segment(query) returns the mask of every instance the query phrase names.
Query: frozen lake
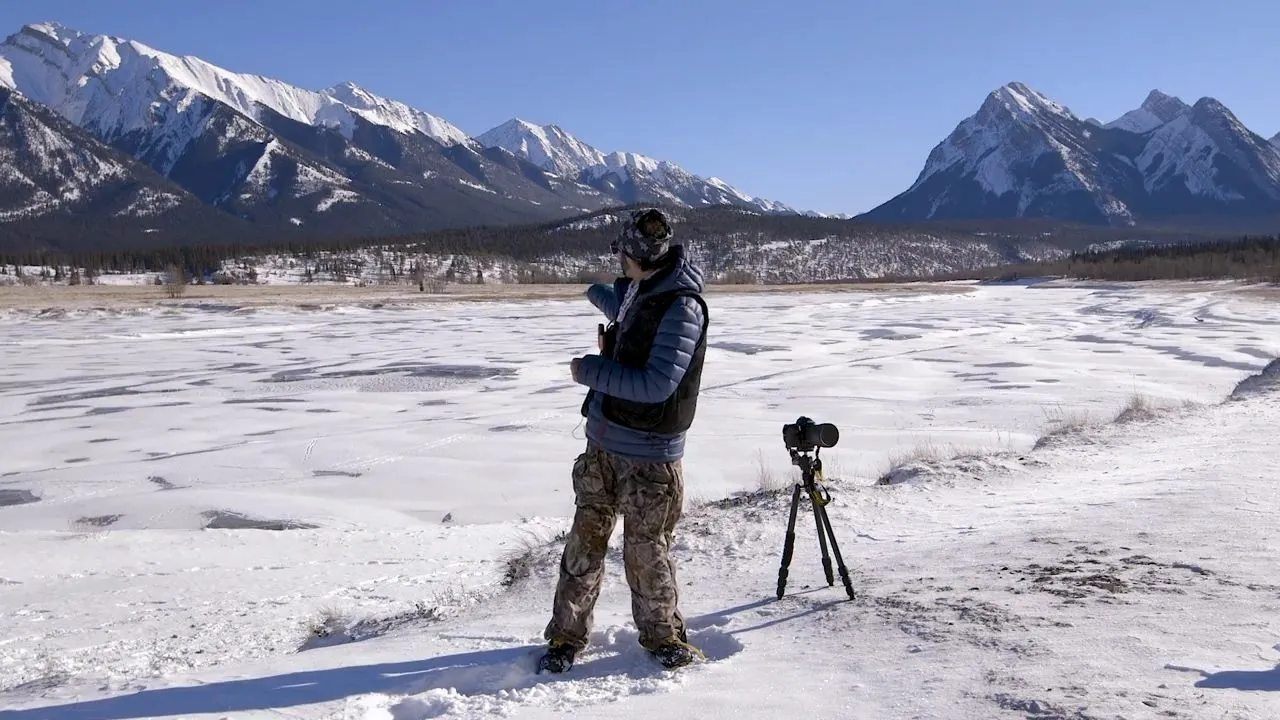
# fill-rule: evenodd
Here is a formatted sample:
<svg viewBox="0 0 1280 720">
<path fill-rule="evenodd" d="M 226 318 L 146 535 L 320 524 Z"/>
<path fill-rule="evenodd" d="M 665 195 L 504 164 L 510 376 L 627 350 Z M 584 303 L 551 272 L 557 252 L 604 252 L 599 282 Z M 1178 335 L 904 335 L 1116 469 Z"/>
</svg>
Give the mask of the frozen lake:
<svg viewBox="0 0 1280 720">
<path fill-rule="evenodd" d="M 721 690 L 688 696 L 713 717 L 742 717 L 752 686 L 809 662 L 826 662 L 848 717 L 915 717 L 921 676 L 885 677 L 835 640 L 809 648 L 805 618 L 769 629 L 771 640 L 731 632 L 764 621 L 716 613 L 771 598 L 785 507 L 756 518 L 738 511 L 717 524 L 694 510 L 743 491 L 784 484 L 792 474 L 780 429 L 801 415 L 840 426 L 840 445 L 822 454 L 848 529 L 837 528 L 847 560 L 871 583 L 868 553 L 913 551 L 878 582 L 981 583 L 973 566 L 942 567 L 964 554 L 962 526 L 1003 534 L 1011 526 L 1093 543 L 1071 487 L 1095 481 L 1061 474 L 1099 458 L 1088 448 L 1051 448 L 1043 467 L 1000 466 L 1011 499 L 1050 508 L 1034 512 L 987 492 L 963 497 L 954 484 L 874 487 L 894 459 L 922 448 L 1019 457 L 1064 418 L 1112 419 L 1136 394 L 1176 410 L 1164 430 L 1134 429 L 1147 445 L 1107 434 L 1098 447 L 1129 448 L 1108 472 L 1133 473 L 1200 441 L 1224 455 L 1247 427 L 1245 410 L 1216 407 L 1240 381 L 1280 355 L 1280 309 L 1227 292 L 1127 288 L 1041 288 L 980 286 L 967 293 L 715 294 L 702 394 L 685 461 L 690 535 L 678 548 L 693 612 L 710 613 L 701 627 L 712 661 L 674 680 L 632 658 L 628 606 L 618 566 L 597 615 L 614 656 L 561 694 L 507 672 L 524 658 L 496 648 L 537 643 L 554 578 L 545 569 L 514 590 L 501 585 L 508 555 L 566 529 L 573 508 L 568 469 L 584 443 L 581 388 L 569 376 L 569 359 L 594 350 L 597 315 L 585 299 L 436 304 L 387 308 L 85 311 L 54 319 L 0 315 L 0 707 L 62 706 L 48 711 L 0 712 L 0 718 L 189 716 L 235 710 L 275 718 L 282 704 L 298 717 L 477 717 L 489 712 L 649 714 L 706 684 Z M 266 676 L 287 666 L 301 673 L 369 662 L 403 662 L 488 649 L 475 672 L 452 673 L 429 663 L 412 671 L 432 679 L 411 687 L 346 673 L 334 693 L 282 695 L 258 684 L 232 692 L 226 709 L 183 696 L 132 695 L 140 689 Z M 327 607 L 350 618 L 384 618 L 384 633 L 360 644 L 296 652 L 310 620 Z M 889 654 L 922 669 L 931 641 L 894 629 L 901 620 L 881 606 L 833 623 L 857 636 L 900 637 Z M 1035 712 L 980 696 L 964 700 L 964 682 L 942 679 L 935 700 L 961 717 L 1022 717 Z M 1080 657 L 1021 655 L 1002 645 L 997 655 L 1031 675 L 1080 662 Z M 817 559 L 812 537 L 801 533 L 792 578 L 810 573 Z M 1252 718 L 1262 702 L 1234 696 L 1222 706 Z M 1099 510 L 1100 542 L 1110 548 L 1120 530 Z M 1277 420 L 1260 400 L 1249 406 L 1249 422 Z M 944 654 L 936 663 L 996 663 L 991 658 Z M 1201 439 L 1190 402 L 1211 406 Z M 407 617 L 417 602 L 439 608 L 440 618 Z M 1249 461 L 1277 466 L 1273 440 Z M 1136 524 L 1164 505 L 1128 506 Z M 79 706 L 73 703 L 111 695 L 134 700 Z M 1080 490 L 1098 503 L 1115 503 L 1108 491 Z M 1176 671 L 1155 667 L 1133 681 L 1146 680 Z M 1031 613 L 1021 598 L 1000 613 Z M 476 616 L 499 618 L 484 632 Z M 760 656 L 774 644 L 786 657 Z M 982 523 L 983 507 L 1001 522 Z"/>
</svg>

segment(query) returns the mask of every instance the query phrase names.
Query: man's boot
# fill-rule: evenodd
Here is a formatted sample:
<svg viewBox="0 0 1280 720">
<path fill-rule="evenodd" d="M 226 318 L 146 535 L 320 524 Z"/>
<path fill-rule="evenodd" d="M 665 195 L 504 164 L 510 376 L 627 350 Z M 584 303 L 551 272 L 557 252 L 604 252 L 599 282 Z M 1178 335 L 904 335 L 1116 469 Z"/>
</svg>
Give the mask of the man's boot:
<svg viewBox="0 0 1280 720">
<path fill-rule="evenodd" d="M 538 661 L 538 673 L 546 672 L 557 673 L 563 673 L 572 668 L 577 650 L 571 646 L 563 644 L 551 644 Z"/>
<path fill-rule="evenodd" d="M 663 666 L 669 669 L 674 669 L 690 664 L 694 661 L 696 652 L 692 646 L 684 642 L 667 642 L 655 649 L 652 654 Z"/>
</svg>

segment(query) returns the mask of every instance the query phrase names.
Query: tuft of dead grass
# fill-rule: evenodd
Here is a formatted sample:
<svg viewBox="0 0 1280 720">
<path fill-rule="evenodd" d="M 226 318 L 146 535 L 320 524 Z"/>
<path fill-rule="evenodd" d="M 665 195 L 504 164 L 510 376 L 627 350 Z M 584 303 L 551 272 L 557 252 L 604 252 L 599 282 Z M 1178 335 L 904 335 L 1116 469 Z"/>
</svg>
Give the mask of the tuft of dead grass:
<svg viewBox="0 0 1280 720">
<path fill-rule="evenodd" d="M 785 472 L 777 471 L 766 459 L 763 450 L 757 450 L 757 474 L 756 483 L 757 489 L 768 492 L 776 491 L 788 488 L 798 481 L 798 468 L 791 472 Z"/>
<path fill-rule="evenodd" d="M 481 602 L 486 596 L 474 590 L 451 587 L 429 599 L 415 601 L 410 608 L 390 615 L 376 616 L 367 616 L 357 619 L 333 606 L 326 606 L 320 609 L 315 616 L 304 622 L 303 640 L 296 648 L 297 652 L 361 641 L 387 634 L 393 630 L 412 625 L 437 622 L 447 618 L 451 611 Z"/>
<path fill-rule="evenodd" d="M 1089 434 L 1110 424 L 1121 425 L 1154 419 L 1165 413 L 1177 411 L 1192 412 L 1205 408 L 1205 404 L 1189 399 L 1177 402 L 1162 402 L 1143 393 L 1133 392 L 1113 416 L 1107 417 L 1084 411 L 1065 412 L 1059 409 L 1046 412 L 1047 422 L 1043 433 L 1033 446 L 1034 451 L 1071 441 L 1086 441 Z"/>
<path fill-rule="evenodd" d="M 889 485 L 903 482 L 919 474 L 928 467 L 942 463 L 967 459 L 976 459 L 1000 453 L 1001 449 L 963 447 L 952 443 L 936 444 L 929 438 L 904 449 L 896 450 L 890 453 L 887 468 L 880 473 L 876 481 L 876 485 Z"/>
<path fill-rule="evenodd" d="M 1046 429 L 1033 445 L 1033 450 L 1037 450 L 1064 442 L 1070 438 L 1077 437 L 1092 429 L 1100 427 L 1105 424 L 1105 420 L 1091 412 L 1083 410 L 1065 411 L 1060 408 L 1045 411 L 1046 419 Z"/>
<path fill-rule="evenodd" d="M 1157 407 L 1150 397 L 1140 393 L 1134 392 L 1128 399 L 1115 418 L 1116 424 L 1124 424 L 1153 418 L 1156 414 Z"/>
<path fill-rule="evenodd" d="M 352 617 L 334 605 L 327 605 L 320 608 L 316 615 L 304 622 L 304 635 L 301 646 L 307 647 L 341 643 L 349 641 L 349 630 L 354 623 Z"/>
<path fill-rule="evenodd" d="M 504 588 L 511 588 L 532 575 L 539 566 L 554 559 L 554 549 L 556 545 L 565 541 L 569 535 L 567 529 L 547 540 L 533 533 L 527 533 L 521 536 L 516 547 L 506 553 L 502 559 L 504 571 L 501 583 Z"/>
</svg>

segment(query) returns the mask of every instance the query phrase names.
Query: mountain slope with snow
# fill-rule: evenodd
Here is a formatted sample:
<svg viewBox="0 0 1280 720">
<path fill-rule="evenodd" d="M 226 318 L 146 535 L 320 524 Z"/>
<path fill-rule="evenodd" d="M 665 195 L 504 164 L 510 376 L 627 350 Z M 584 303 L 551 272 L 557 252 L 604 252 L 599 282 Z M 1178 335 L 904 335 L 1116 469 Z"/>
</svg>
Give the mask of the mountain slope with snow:
<svg viewBox="0 0 1280 720">
<path fill-rule="evenodd" d="M 1147 133 L 1142 151 L 1133 159 L 1143 176 L 1145 190 L 1149 193 L 1154 215 L 1162 209 L 1180 209 L 1183 213 L 1212 212 L 1216 209 L 1280 208 L 1280 150 L 1263 138 L 1248 130 L 1225 106 L 1211 98 L 1202 98 L 1189 108 Z"/>
<path fill-rule="evenodd" d="M 38 249 L 52 244 L 62 249 L 77 249 L 82 238 L 68 238 L 64 228 L 84 225 L 84 216 L 98 217 L 88 232 L 103 236 L 133 227 L 140 235 L 134 245 L 150 245 L 173 240 L 173 231 L 179 229 L 189 237 L 202 237 L 233 228 L 232 218 L 219 218 L 196 198 L 127 155 L 120 153 L 48 108 L 6 88 L 0 86 L 0 250 Z M 21 226 L 23 231 L 13 232 L 14 226 Z"/>
<path fill-rule="evenodd" d="M 1206 97 L 1191 105 L 1154 90 L 1138 108 L 1103 126 L 1081 119 L 1063 105 L 1016 81 L 991 92 L 976 114 L 962 121 L 931 153 L 913 186 L 865 215 L 869 219 L 903 221 L 938 219 L 1044 217 L 1120 226 L 1190 215 L 1224 218 L 1280 212 L 1280 149 L 1246 128 L 1223 104 Z"/>
<path fill-rule="evenodd" d="M 126 185 L 131 179 L 131 168 L 104 150 L 100 143 L 86 141 L 85 134 L 72 129 L 69 124 L 10 90 L 0 88 L 0 175 L 0 196 L 4 197 L 0 219 L 39 215 L 68 208 L 86 200 L 94 192 L 109 192 L 108 188 Z M 180 203 L 182 199 L 175 195 L 160 195 Z"/>
</svg>

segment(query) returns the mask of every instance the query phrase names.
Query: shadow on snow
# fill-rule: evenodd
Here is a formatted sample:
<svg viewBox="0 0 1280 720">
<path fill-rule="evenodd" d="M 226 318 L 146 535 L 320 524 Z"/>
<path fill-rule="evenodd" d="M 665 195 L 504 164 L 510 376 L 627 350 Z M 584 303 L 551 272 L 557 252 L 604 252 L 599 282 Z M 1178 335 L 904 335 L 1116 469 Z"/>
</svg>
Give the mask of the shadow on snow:
<svg viewBox="0 0 1280 720">
<path fill-rule="evenodd" d="M 637 644 L 635 630 L 624 630 L 596 645 L 604 645 L 601 650 L 588 649 L 572 672 L 563 676 L 535 674 L 536 662 L 543 645 L 529 645 L 463 653 L 408 661 L 303 671 L 278 675 L 145 690 L 125 695 L 64 704 L 0 712 L 0 720 L 111 720 L 279 709 L 336 701 L 365 694 L 416 695 L 438 688 L 450 688 L 462 695 L 490 695 L 519 689 L 612 676 L 629 677 L 636 680 L 663 676 L 667 671 L 656 664 Z M 689 619 L 690 639 L 705 653 L 708 661 L 724 660 L 744 648 L 734 635 L 799 618 L 827 607 L 827 603 L 776 617 L 765 623 L 728 633 L 719 629 L 736 614 L 773 604 L 774 600 L 762 600 Z"/>
<path fill-rule="evenodd" d="M 1225 689 L 1232 689 L 1246 691 L 1280 691 L 1280 666 L 1267 670 L 1239 670 L 1221 671 L 1210 673 L 1202 672 L 1203 678 L 1195 683 L 1195 687 L 1202 688 Z"/>
</svg>

